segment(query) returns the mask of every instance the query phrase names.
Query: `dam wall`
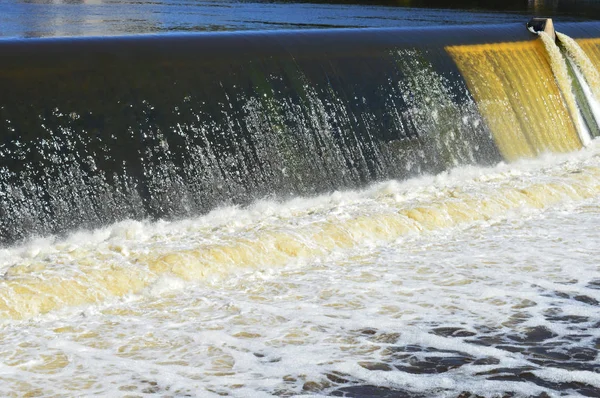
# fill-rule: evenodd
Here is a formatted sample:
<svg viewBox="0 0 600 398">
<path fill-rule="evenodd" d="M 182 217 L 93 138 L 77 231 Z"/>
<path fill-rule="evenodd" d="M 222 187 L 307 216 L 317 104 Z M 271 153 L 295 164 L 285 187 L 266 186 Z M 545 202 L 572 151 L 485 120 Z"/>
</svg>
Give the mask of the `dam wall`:
<svg viewBox="0 0 600 398">
<path fill-rule="evenodd" d="M 280 199 L 355 188 L 378 181 L 439 173 L 461 165 L 489 165 L 550 152 L 569 152 L 583 146 L 574 119 L 554 78 L 550 59 L 541 41 L 521 24 L 510 25 L 408 29 L 354 29 L 158 35 L 115 37 L 0 40 L 0 243 L 5 244 L 32 237 L 100 227 L 125 219 L 175 219 L 194 216 L 224 205 L 243 205 L 262 198 Z M 600 34 L 600 24 L 566 24 L 561 31 L 594 45 Z"/>
</svg>

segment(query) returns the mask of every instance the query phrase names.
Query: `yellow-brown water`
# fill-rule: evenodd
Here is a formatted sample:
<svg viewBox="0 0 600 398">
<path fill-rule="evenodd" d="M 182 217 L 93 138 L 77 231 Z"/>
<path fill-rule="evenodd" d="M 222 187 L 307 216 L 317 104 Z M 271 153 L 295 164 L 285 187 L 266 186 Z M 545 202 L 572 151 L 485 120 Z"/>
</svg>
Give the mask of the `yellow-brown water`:
<svg viewBox="0 0 600 398">
<path fill-rule="evenodd" d="M 44 238 L 0 249 L 0 396 L 242 396 L 347 395 L 367 398 L 376 394 L 453 397 L 467 393 L 486 396 L 600 395 L 600 366 L 598 362 L 600 283 L 597 226 L 600 221 L 600 148 L 597 140 L 582 150 L 567 94 L 556 82 L 556 69 L 539 41 L 447 48 L 463 74 L 505 159 L 533 158 L 488 168 L 466 167 L 402 182 L 389 180 L 367 188 L 281 202 L 261 201 L 244 208 L 224 207 L 200 217 L 173 222 L 125 221 L 96 231 L 81 231 L 65 238 Z"/>
<path fill-rule="evenodd" d="M 596 38 L 591 38 L 589 39 L 577 39 L 575 40 L 579 45 L 585 52 L 597 69 L 600 68 L 600 39 Z"/>
<path fill-rule="evenodd" d="M 510 161 L 524 157 L 533 157 L 545 152 L 567 152 L 582 147 L 571 108 L 576 105 L 565 100 L 561 93 L 551 65 L 552 61 L 541 39 L 527 42 L 507 43 L 447 47 L 448 51 L 457 64 L 478 104 L 479 108 L 492 131 L 494 139 L 505 159 Z"/>
<path fill-rule="evenodd" d="M 588 83 L 596 98 L 600 100 L 600 73 L 594 63 L 590 58 L 589 54 L 594 52 L 593 47 L 589 45 L 595 41 L 600 43 L 597 39 L 591 40 L 579 40 L 579 42 L 559 32 L 556 32 L 558 40 L 564 45 L 569 55 L 575 62 Z M 580 42 L 587 43 L 588 51 L 584 51 L 580 44 L 582 43 Z M 600 65 L 598 62 L 596 65 Z"/>
<path fill-rule="evenodd" d="M 599 320 L 594 300 L 600 301 L 596 224 L 600 221 L 600 149 L 596 145 L 577 153 L 489 168 L 465 168 L 435 177 L 378 184 L 365 190 L 335 193 L 315 198 L 298 198 L 285 203 L 261 202 L 247 208 L 223 208 L 205 216 L 173 223 L 124 222 L 102 230 L 78 233 L 64 240 L 41 240 L 2 250 L 0 368 L 2 396 L 48 395 L 165 396 L 261 396 L 330 393 L 359 384 L 446 397 L 466 389 L 484 396 L 511 391 L 521 397 L 563 391 L 551 383 L 576 383 L 589 389 L 600 388 L 600 378 L 593 371 L 594 342 L 600 335 L 591 325 Z M 546 345 L 576 358 L 577 369 L 565 370 L 527 351 L 532 343 L 538 351 Z M 493 379 L 500 368 L 504 374 L 530 367 L 535 383 Z M 534 343 L 513 336 L 549 335 Z M 439 367 L 433 374 L 429 363 Z M 493 336 L 499 343 L 487 343 Z"/>
<path fill-rule="evenodd" d="M 157 231 L 139 246 L 128 247 L 127 240 L 108 238 L 99 243 L 72 246 L 59 242 L 42 251 L 26 252 L 11 262 L 6 262 L 0 282 L 0 317 L 21 319 L 70 306 L 98 303 L 109 298 L 138 293 L 166 275 L 189 280 L 198 280 L 262 266 L 281 266 L 293 261 L 306 261 L 325 256 L 334 251 L 356 248 L 368 242 L 374 243 L 391 242 L 405 235 L 456 227 L 465 224 L 488 220 L 519 208 L 544 208 L 557 202 L 582 200 L 600 194 L 600 167 L 584 167 L 576 173 L 560 173 L 550 178 L 524 182 L 510 177 L 474 192 L 469 187 L 449 186 L 430 193 L 419 187 L 420 197 L 412 198 L 409 192 L 398 192 L 395 184 L 382 188 L 360 208 L 316 209 L 293 211 L 283 220 L 242 226 L 232 225 L 184 230 L 173 236 Z"/>
</svg>

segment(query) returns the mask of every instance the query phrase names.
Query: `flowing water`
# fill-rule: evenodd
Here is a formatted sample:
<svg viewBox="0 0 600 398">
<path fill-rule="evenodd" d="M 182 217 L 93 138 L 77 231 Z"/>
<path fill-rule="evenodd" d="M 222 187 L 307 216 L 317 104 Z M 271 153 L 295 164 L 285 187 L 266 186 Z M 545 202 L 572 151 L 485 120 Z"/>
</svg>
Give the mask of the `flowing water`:
<svg viewBox="0 0 600 398">
<path fill-rule="evenodd" d="M 0 342 L 2 395 L 114 395 L 205 396 L 215 395 L 252 396 L 311 394 L 362 396 L 458 396 L 462 391 L 485 396 L 511 393 L 520 396 L 566 393 L 596 396 L 600 390 L 598 355 L 600 344 L 598 305 L 600 298 L 600 271 L 597 260 L 597 224 L 600 220 L 600 148 L 595 141 L 591 147 L 577 153 L 488 168 L 461 168 L 445 174 L 400 182 L 391 180 L 368 188 L 282 202 L 259 202 L 247 208 L 224 207 L 202 217 L 169 223 L 123 222 L 101 230 L 77 233 L 65 239 L 42 239 L 2 250 L 0 297 L 3 333 Z"/>
<path fill-rule="evenodd" d="M 176 397 L 189 396 L 508 397 L 600 396 L 600 274 L 597 226 L 600 221 L 600 134 L 595 116 L 600 88 L 600 24 L 567 24 L 558 44 L 544 34 L 538 39 L 519 24 L 423 29 L 358 29 L 91 38 L 21 39 L 27 36 L 79 35 L 80 17 L 39 27 L 40 18 L 32 14 L 35 29 L 28 33 L 12 24 L 0 44 L 0 351 L 0 396 L 145 396 Z M 311 5 L 300 2 L 289 7 L 324 11 L 335 25 L 363 20 L 379 20 L 386 12 L 396 22 L 405 8 Z M 167 10 L 195 10 L 198 15 L 235 2 L 193 2 L 144 4 L 167 20 L 161 28 L 132 27 L 134 32 L 200 30 L 194 23 L 178 28 Z M 106 16 L 108 2 L 83 4 L 16 2 L 6 9 L 18 15 L 31 10 Z M 258 22 L 266 24 L 298 23 L 289 16 L 280 21 L 282 4 L 237 2 L 238 16 L 218 29 L 256 29 L 255 22 L 243 20 L 245 10 L 275 12 Z M 91 34 L 121 34 L 104 21 Z M 460 11 L 439 11 L 438 23 L 451 15 L 458 24 Z M 116 1 L 121 10 L 142 10 L 126 1 Z M 548 7 L 550 2 L 530 2 L 528 10 Z"/>
<path fill-rule="evenodd" d="M 46 0 L 4 0 L 0 5 L 0 37 L 100 36 L 147 33 L 165 33 L 233 30 L 296 29 L 344 27 L 393 27 L 512 23 L 516 21 L 526 22 L 532 15 L 547 16 L 560 16 L 562 21 L 575 21 L 596 20 L 600 15 L 600 7 L 595 0 L 537 0 L 533 1 L 509 0 L 500 3 L 480 0 L 401 0 L 277 0 Z"/>
<path fill-rule="evenodd" d="M 496 144 L 505 159 L 514 160 L 524 157 L 532 157 L 547 151 L 562 152 L 573 150 L 581 146 L 577 126 L 572 121 L 572 115 L 577 111 L 569 112 L 575 105 L 572 96 L 567 97 L 570 101 L 562 101 L 561 86 L 556 81 L 564 81 L 569 77 L 562 74 L 560 79 L 555 79 L 553 70 L 564 68 L 560 53 L 553 52 L 550 57 L 541 41 L 491 44 L 468 46 L 452 46 L 447 49 L 457 62 L 493 132 Z M 566 84 L 570 95 L 570 83 Z"/>
</svg>

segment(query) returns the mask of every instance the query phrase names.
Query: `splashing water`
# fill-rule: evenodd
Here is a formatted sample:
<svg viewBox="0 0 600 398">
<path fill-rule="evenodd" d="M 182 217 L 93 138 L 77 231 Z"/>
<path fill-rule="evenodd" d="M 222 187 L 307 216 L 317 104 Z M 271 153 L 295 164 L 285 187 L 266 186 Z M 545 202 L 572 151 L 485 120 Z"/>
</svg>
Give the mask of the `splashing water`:
<svg viewBox="0 0 600 398">
<path fill-rule="evenodd" d="M 590 59 L 576 41 L 564 34 L 559 32 L 556 32 L 557 37 L 565 47 L 569 55 L 576 63 L 588 83 L 596 98 L 600 98 L 600 74 Z"/>
<path fill-rule="evenodd" d="M 591 140 L 590 133 L 577 106 L 576 100 L 572 90 L 572 84 L 567 69 L 566 62 L 554 40 L 545 32 L 537 32 L 542 40 L 547 51 L 550 57 L 552 71 L 559 86 L 563 97 L 573 121 L 577 128 L 581 141 L 584 145 L 588 145 Z"/>
<path fill-rule="evenodd" d="M 338 192 L 314 198 L 298 198 L 282 203 L 263 201 L 246 208 L 225 207 L 198 218 L 166 223 L 123 222 L 104 229 L 75 234 L 66 239 L 44 239 L 0 251 L 2 278 L 0 286 L 3 331 L 0 337 L 2 396 L 124 394 L 260 396 L 310 394 L 362 396 L 404 393 L 409 396 L 455 396 L 464 391 L 486 396 L 511 392 L 516 396 L 565 393 L 589 395 L 600 391 L 597 360 L 600 287 L 595 229 L 600 217 L 600 147 L 595 143 L 581 152 L 489 168 L 462 168 L 439 176 L 379 184 L 360 191 Z"/>
<path fill-rule="evenodd" d="M 561 33 L 557 32 L 557 36 L 560 41 L 562 46 L 566 49 L 567 57 L 567 61 L 576 64 L 572 68 L 577 79 L 585 96 L 585 100 L 590 109 L 597 126 L 600 122 L 600 104 L 598 100 L 600 97 L 600 74 L 593 64 L 591 60 L 585 53 L 576 41 Z"/>
</svg>

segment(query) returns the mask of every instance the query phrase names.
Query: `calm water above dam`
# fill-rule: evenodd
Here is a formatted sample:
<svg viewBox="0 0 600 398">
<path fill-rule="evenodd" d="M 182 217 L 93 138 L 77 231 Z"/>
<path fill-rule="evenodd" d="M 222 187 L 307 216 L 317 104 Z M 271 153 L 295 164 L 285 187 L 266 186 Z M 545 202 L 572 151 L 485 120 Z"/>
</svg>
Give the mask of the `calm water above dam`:
<svg viewBox="0 0 600 398">
<path fill-rule="evenodd" d="M 600 235 L 600 31 L 596 3 L 585 1 L 505 1 L 500 9 L 491 2 L 463 1 L 448 9 L 434 0 L 429 8 L 415 8 L 425 1 L 326 2 L 168 1 L 12 1 L 0 3 L 0 342 L 0 396 L 246 397 L 299 396 L 396 397 L 517 397 L 600 396 Z M 554 15 L 560 43 L 524 30 L 530 15 Z"/>
<path fill-rule="evenodd" d="M 560 17 L 563 22 L 596 20 L 600 15 L 600 7 L 593 1 L 504 1 L 500 2 L 478 1 L 327 1 L 257 1 L 235 0 L 166 0 L 150 1 L 116 0 L 11 0 L 0 3 L 0 37 L 96 36 L 154 33 L 243 30 L 290 29 L 351 27 L 396 27 L 511 23 L 519 21 L 525 22 L 533 15 Z"/>
</svg>

